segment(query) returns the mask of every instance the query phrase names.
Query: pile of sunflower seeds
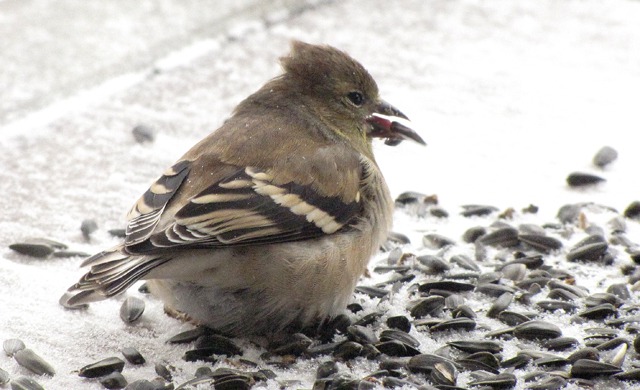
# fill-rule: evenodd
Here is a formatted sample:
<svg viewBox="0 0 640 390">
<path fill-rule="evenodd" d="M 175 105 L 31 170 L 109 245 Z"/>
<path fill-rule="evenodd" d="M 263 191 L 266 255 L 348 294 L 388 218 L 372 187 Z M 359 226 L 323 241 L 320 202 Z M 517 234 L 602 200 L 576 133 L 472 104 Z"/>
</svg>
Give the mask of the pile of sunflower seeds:
<svg viewBox="0 0 640 390">
<path fill-rule="evenodd" d="M 281 388 L 345 389 L 404 388 L 431 389 L 560 389 L 570 384 L 582 388 L 629 388 L 640 377 L 640 241 L 628 232 L 640 232 L 640 201 L 633 202 L 621 213 L 610 207 L 589 203 L 572 204 L 561 207 L 553 221 L 538 223 L 538 207 L 531 205 L 518 211 L 486 205 L 466 205 L 454 216 L 438 205 L 438 197 L 407 191 L 396 199 L 397 216 L 412 222 L 413 231 L 391 234 L 378 257 L 372 261 L 370 273 L 363 278 L 346 313 L 329 320 L 322 325 L 271 342 L 257 360 L 245 359 L 242 340 L 233 339 L 207 328 L 196 328 L 173 336 L 167 342 L 184 347 L 184 360 L 195 363 L 191 380 L 175 382 L 176 370 L 170 363 L 148 362 L 133 345 L 113 356 L 78 368 L 77 375 L 99 382 L 107 389 L 187 389 L 206 386 L 218 389 L 246 389 L 276 384 Z M 20 340 L 10 339 L 3 342 L 5 353 L 35 375 L 55 375 L 55 370 Z M 35 256 L 49 256 L 67 249 L 63 244 L 39 239 L 12 245 L 15 250 Z M 131 296 L 123 302 L 119 315 L 126 324 L 133 324 L 144 314 L 145 301 Z M 127 383 L 126 365 L 154 364 L 157 377 Z M 299 370 L 312 364 L 317 371 L 298 381 L 278 377 L 282 369 Z M 12 389 L 42 389 L 33 378 L 23 376 L 11 380 Z M 444 234 L 447 220 L 455 219 L 460 230 Z M 0 386 L 10 382 L 9 374 L 0 369 Z M 613 156 L 609 150 L 599 163 Z"/>
</svg>

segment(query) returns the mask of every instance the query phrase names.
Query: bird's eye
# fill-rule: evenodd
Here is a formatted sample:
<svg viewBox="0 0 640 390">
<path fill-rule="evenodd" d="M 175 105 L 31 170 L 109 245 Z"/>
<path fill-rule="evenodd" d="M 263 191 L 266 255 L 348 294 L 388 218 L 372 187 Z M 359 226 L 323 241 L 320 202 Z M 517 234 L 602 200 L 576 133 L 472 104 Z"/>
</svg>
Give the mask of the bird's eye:
<svg viewBox="0 0 640 390">
<path fill-rule="evenodd" d="M 364 103 L 364 99 L 363 94 L 357 91 L 354 91 L 347 94 L 348 99 L 356 106 L 360 106 Z"/>
</svg>

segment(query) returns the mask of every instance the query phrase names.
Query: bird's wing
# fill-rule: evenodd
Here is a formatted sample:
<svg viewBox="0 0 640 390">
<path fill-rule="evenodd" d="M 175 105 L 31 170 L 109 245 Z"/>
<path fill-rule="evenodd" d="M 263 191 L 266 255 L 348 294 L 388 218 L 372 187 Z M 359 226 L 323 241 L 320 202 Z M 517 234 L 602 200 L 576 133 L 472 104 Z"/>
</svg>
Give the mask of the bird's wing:
<svg viewBox="0 0 640 390">
<path fill-rule="evenodd" d="M 143 242 L 149 238 L 153 233 L 157 226 L 168 203 L 178 194 L 183 182 L 191 170 L 192 161 L 187 160 L 181 160 L 165 171 L 161 177 L 153 183 L 150 187 L 134 205 L 127 216 L 128 222 L 126 230 L 125 246 L 133 246 Z"/>
<path fill-rule="evenodd" d="M 125 242 L 125 250 L 131 254 L 143 254 L 156 253 L 164 248 L 186 249 L 223 247 L 254 244 L 267 244 L 308 239 L 334 233 L 348 225 L 362 211 L 359 191 L 348 196 L 324 196 L 315 189 L 312 181 L 308 184 L 300 184 L 295 182 L 277 183 L 269 171 L 252 167 L 240 167 L 224 164 L 223 172 L 233 172 L 204 185 L 200 184 L 204 189 L 190 196 L 181 184 L 188 176 L 191 163 L 183 161 L 175 165 L 153 184 L 133 208 Z"/>
<path fill-rule="evenodd" d="M 197 159 L 183 159 L 169 169 L 148 189 L 131 210 L 124 244 L 90 257 L 82 264 L 92 268 L 63 296 L 64 306 L 74 306 L 119 294 L 153 269 L 172 259 L 171 251 L 201 248 L 218 248 L 243 245 L 287 242 L 323 236 L 345 229 L 357 219 L 362 207 L 358 186 L 339 186 L 343 188 L 355 188 L 354 193 L 332 196 L 322 195 L 314 186 L 317 180 L 308 177 L 300 184 L 292 181 L 278 182 L 268 170 L 227 164 L 213 158 L 207 158 L 204 165 Z M 362 167 L 356 163 L 357 174 L 341 175 L 346 177 L 361 178 Z M 208 176 L 202 172 L 212 172 Z"/>
</svg>

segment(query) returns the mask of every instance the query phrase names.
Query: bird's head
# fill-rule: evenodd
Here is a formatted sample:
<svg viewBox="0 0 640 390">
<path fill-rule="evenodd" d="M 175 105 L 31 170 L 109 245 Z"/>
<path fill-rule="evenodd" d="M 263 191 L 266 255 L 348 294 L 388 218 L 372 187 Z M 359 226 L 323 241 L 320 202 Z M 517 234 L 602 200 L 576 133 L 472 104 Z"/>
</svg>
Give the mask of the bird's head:
<svg viewBox="0 0 640 390">
<path fill-rule="evenodd" d="M 280 59 L 285 72 L 281 79 L 291 87 L 299 89 L 296 92 L 305 105 L 310 109 L 337 134 L 356 144 L 361 143 L 369 144 L 371 139 L 375 137 L 386 139 L 385 144 L 396 145 L 407 138 L 424 145 L 425 143 L 415 131 L 393 120 L 394 117 L 408 119 L 403 113 L 380 98 L 376 82 L 362 65 L 347 54 L 330 46 L 309 44 L 294 40 L 290 55 Z"/>
</svg>

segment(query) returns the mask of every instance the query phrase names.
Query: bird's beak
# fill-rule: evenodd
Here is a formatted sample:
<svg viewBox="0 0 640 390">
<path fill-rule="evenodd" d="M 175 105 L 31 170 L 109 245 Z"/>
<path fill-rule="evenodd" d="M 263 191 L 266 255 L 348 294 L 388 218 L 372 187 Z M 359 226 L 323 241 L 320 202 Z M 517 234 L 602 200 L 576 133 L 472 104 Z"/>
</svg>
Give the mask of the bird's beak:
<svg viewBox="0 0 640 390">
<path fill-rule="evenodd" d="M 367 118 L 367 122 L 371 125 L 371 130 L 368 135 L 371 137 L 385 138 L 385 144 L 392 146 L 397 145 L 404 140 L 412 140 L 422 145 L 426 145 L 425 141 L 412 129 L 398 122 L 387 119 L 379 115 L 407 119 L 409 118 L 396 108 L 384 101 L 380 101 L 376 108 L 375 112 Z"/>
</svg>

